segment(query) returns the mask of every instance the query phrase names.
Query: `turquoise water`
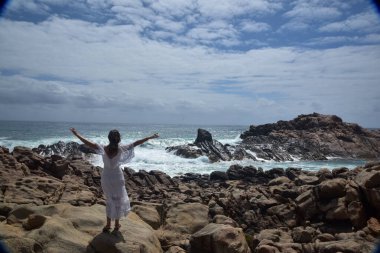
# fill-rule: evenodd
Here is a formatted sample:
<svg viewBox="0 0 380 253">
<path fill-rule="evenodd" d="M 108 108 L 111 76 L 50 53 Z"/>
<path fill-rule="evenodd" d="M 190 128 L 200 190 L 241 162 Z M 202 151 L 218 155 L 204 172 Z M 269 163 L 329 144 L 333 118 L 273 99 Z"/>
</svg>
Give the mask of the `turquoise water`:
<svg viewBox="0 0 380 253">
<path fill-rule="evenodd" d="M 265 169 L 270 169 L 276 167 L 286 168 L 289 167 L 297 167 L 314 171 L 322 168 L 326 168 L 330 169 L 340 167 L 354 168 L 365 163 L 363 160 L 351 160 L 331 159 L 327 161 L 310 161 L 276 162 L 272 161 L 262 162 L 257 162 L 250 160 L 210 163 L 207 157 L 202 157 L 195 159 L 187 159 L 179 157 L 165 151 L 165 147 L 190 143 L 195 140 L 198 128 L 203 128 L 211 132 L 214 138 L 224 143 L 237 144 L 240 140 L 239 135 L 250 127 L 248 126 L 173 125 L 141 124 L 122 124 L 88 123 L 47 122 L 0 121 L 0 145 L 12 149 L 16 146 L 36 147 L 40 144 L 51 144 L 61 141 L 80 141 L 73 136 L 69 130 L 70 127 L 74 127 L 84 136 L 97 143 L 106 144 L 108 131 L 112 129 L 117 129 L 122 133 L 122 143 L 129 143 L 150 135 L 156 132 L 160 133 L 160 138 L 152 140 L 145 144 L 135 149 L 135 158 L 127 166 L 137 170 L 160 170 L 165 172 L 172 176 L 188 172 L 203 173 L 207 174 L 215 170 L 226 171 L 231 164 L 251 165 Z M 101 160 L 99 156 L 94 156 L 90 161 L 96 165 L 101 165 Z"/>
</svg>

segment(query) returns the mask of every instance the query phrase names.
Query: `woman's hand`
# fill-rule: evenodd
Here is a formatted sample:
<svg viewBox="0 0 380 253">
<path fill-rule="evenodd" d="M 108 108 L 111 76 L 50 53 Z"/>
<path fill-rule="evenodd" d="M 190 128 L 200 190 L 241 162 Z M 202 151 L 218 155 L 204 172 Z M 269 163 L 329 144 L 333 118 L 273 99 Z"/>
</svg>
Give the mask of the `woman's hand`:
<svg viewBox="0 0 380 253">
<path fill-rule="evenodd" d="M 150 138 L 150 139 L 159 138 L 159 134 L 157 133 L 153 134 Z"/>
<path fill-rule="evenodd" d="M 74 135 L 78 135 L 78 133 L 76 129 L 74 128 L 70 128 L 70 130 Z"/>
</svg>

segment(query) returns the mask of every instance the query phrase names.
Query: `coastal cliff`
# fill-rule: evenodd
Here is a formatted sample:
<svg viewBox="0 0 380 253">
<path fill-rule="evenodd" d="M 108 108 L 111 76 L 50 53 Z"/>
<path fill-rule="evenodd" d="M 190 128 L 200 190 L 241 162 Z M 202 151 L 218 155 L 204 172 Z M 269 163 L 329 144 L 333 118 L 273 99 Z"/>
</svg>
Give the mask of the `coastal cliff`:
<svg viewBox="0 0 380 253">
<path fill-rule="evenodd" d="M 341 168 L 332 170 L 322 169 L 316 172 L 305 171 L 299 168 L 280 169 L 276 168 L 266 171 L 251 166 L 245 167 L 233 165 L 225 172 L 217 171 L 207 175 L 189 173 L 172 178 L 160 171 L 135 171 L 129 167 L 124 170 L 126 185 L 132 204 L 132 212 L 122 222 L 122 230 L 108 234 L 100 232 L 105 219 L 105 202 L 100 186 L 100 170 L 78 155 L 61 156 L 56 154 L 45 157 L 26 147 L 16 147 L 12 152 L 1 146 L 0 151 L 0 240 L 14 252 L 165 252 L 169 253 L 189 252 L 193 253 L 250 252 L 372 252 L 380 235 L 380 162 L 373 162 L 352 170 Z"/>
</svg>

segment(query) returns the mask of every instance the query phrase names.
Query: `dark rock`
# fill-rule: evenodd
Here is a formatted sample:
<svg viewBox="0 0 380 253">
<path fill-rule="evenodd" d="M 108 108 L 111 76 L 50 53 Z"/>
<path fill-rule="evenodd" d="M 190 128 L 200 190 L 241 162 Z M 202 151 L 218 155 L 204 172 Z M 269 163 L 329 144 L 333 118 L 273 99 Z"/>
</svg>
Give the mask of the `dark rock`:
<svg viewBox="0 0 380 253">
<path fill-rule="evenodd" d="M 333 178 L 333 174 L 332 173 L 329 169 L 323 168 L 319 170 L 316 175 L 319 179 L 320 182 L 322 182 L 328 179 L 332 179 Z"/>
<path fill-rule="evenodd" d="M 85 145 L 74 142 L 68 142 L 66 143 L 62 141 L 58 141 L 60 142 L 50 145 L 40 145 L 36 148 L 33 149 L 33 151 L 40 155 L 45 156 L 58 155 L 66 157 L 73 156 L 77 155 L 81 157 L 82 153 L 89 154 L 95 154 L 95 151 L 89 148 Z"/>
<path fill-rule="evenodd" d="M 227 161 L 234 159 L 237 160 L 247 159 L 251 159 L 256 160 L 256 158 L 247 152 L 244 148 L 240 147 L 236 147 L 231 145 L 224 145 L 218 141 L 213 139 L 211 134 L 206 130 L 202 129 L 198 129 L 198 134 L 194 144 L 190 144 L 175 146 L 168 147 L 165 149 L 169 152 L 174 152 L 174 154 L 185 158 L 197 158 L 201 156 L 207 156 L 210 162 Z"/>
<path fill-rule="evenodd" d="M 198 129 L 198 132 L 197 137 L 194 143 L 195 144 L 199 144 L 203 142 L 211 142 L 213 141 L 211 133 L 206 130 L 202 129 Z"/>
<path fill-rule="evenodd" d="M 202 151 L 200 148 L 193 144 L 187 144 L 189 145 L 184 145 L 168 147 L 165 149 L 169 152 L 175 151 L 174 152 L 174 154 L 178 156 L 180 156 L 184 158 L 197 158 L 203 155 Z"/>
<path fill-rule="evenodd" d="M 380 213 L 380 170 L 373 169 L 367 168 L 366 171 L 363 171 L 357 174 L 355 178 L 355 181 L 359 186 L 361 190 L 364 194 L 364 196 L 368 204 L 372 207 L 379 213 Z"/>
<path fill-rule="evenodd" d="M 296 199 L 298 216 L 299 215 L 302 217 L 299 219 L 305 221 L 305 219 L 308 220 L 314 217 L 318 212 L 316 199 L 311 189 L 299 195 Z"/>
<path fill-rule="evenodd" d="M 365 207 L 364 207 L 362 202 L 360 201 L 353 201 L 349 203 L 347 207 L 347 211 L 349 218 L 351 221 L 354 227 L 357 229 L 363 228 L 366 224 L 368 217 L 365 210 Z"/>
<path fill-rule="evenodd" d="M 352 232 L 352 224 L 346 220 L 342 221 L 338 221 L 336 220 L 332 222 L 325 222 L 322 224 L 318 226 L 319 230 L 323 233 L 335 234 L 340 233 L 345 233 Z"/>
<path fill-rule="evenodd" d="M 185 174 L 181 176 L 181 180 L 184 182 L 197 181 L 201 179 L 202 175 L 197 173 L 185 173 Z"/>
<path fill-rule="evenodd" d="M 282 176 L 286 175 L 285 174 L 285 172 L 283 168 L 274 168 L 272 169 L 271 169 L 267 171 L 265 171 L 265 173 L 268 177 L 269 178 L 274 178 Z"/>
<path fill-rule="evenodd" d="M 335 177 L 341 177 L 346 178 L 346 175 L 349 171 L 349 169 L 344 167 L 340 168 L 336 168 L 332 170 L 332 175 Z"/>
<path fill-rule="evenodd" d="M 302 169 L 300 168 L 287 168 L 285 171 L 286 176 L 291 180 L 295 180 L 302 172 Z"/>
<path fill-rule="evenodd" d="M 243 180 L 247 180 L 251 178 L 256 176 L 257 172 L 257 170 L 255 167 L 251 166 L 241 167 L 243 166 L 237 165 L 231 165 L 227 171 L 227 175 L 230 180 L 239 180 L 239 179 Z"/>
<path fill-rule="evenodd" d="M 31 230 L 36 229 L 40 227 L 45 223 L 46 219 L 46 217 L 42 215 L 35 214 L 31 214 L 25 222 L 23 222 L 23 227 L 27 230 Z"/>
<path fill-rule="evenodd" d="M 228 180 L 228 176 L 226 172 L 218 171 L 215 171 L 211 172 L 210 176 L 210 180 L 213 181 L 223 181 Z"/>
<path fill-rule="evenodd" d="M 0 146 L 0 154 L 9 154 L 9 149 L 5 147 Z"/>
<path fill-rule="evenodd" d="M 10 203 L 1 203 L 0 206 L 0 215 L 3 216 L 7 217 L 8 215 L 12 210 L 14 206 L 14 204 Z"/>
</svg>

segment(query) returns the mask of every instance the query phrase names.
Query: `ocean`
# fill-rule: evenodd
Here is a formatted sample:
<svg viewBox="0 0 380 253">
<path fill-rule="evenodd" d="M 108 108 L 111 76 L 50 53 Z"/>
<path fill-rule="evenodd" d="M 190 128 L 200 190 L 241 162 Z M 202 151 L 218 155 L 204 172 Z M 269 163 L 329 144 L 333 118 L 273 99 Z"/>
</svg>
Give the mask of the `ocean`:
<svg viewBox="0 0 380 253">
<path fill-rule="evenodd" d="M 160 134 L 160 138 L 152 140 L 140 146 L 135 149 L 135 158 L 127 166 L 135 170 L 160 170 L 172 176 L 178 175 L 190 172 L 197 173 L 208 174 L 214 171 L 226 171 L 231 164 L 251 165 L 262 168 L 265 170 L 273 168 L 282 168 L 295 167 L 313 171 L 325 168 L 331 169 L 341 167 L 353 168 L 365 164 L 365 160 L 350 160 L 336 159 L 332 158 L 326 161 L 302 161 L 282 162 L 268 161 L 264 162 L 248 160 L 210 163 L 207 157 L 200 157 L 196 159 L 188 159 L 179 157 L 164 150 L 166 147 L 195 142 L 198 127 L 208 130 L 212 134 L 213 138 L 223 143 L 235 144 L 241 141 L 239 137 L 241 133 L 247 130 L 250 126 L 228 126 L 206 125 L 173 125 L 151 124 L 133 124 L 89 123 L 49 122 L 0 121 L 0 146 L 8 147 L 11 151 L 15 146 L 36 147 L 41 144 L 49 145 L 61 141 L 67 142 L 72 141 L 81 142 L 68 130 L 72 127 L 76 128 L 83 136 L 95 142 L 102 144 L 108 144 L 107 136 L 110 129 L 118 129 L 122 136 L 122 143 L 126 144 L 145 137 L 151 135 L 156 132 Z M 95 165 L 102 166 L 101 156 L 95 155 L 90 161 Z"/>
</svg>

